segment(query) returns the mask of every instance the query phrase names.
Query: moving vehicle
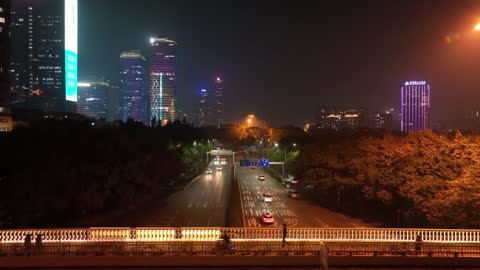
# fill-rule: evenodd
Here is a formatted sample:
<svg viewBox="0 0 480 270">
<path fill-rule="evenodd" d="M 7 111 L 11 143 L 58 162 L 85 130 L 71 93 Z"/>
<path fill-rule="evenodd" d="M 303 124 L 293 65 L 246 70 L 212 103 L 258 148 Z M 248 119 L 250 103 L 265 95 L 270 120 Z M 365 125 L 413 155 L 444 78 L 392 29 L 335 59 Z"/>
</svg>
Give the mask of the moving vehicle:
<svg viewBox="0 0 480 270">
<path fill-rule="evenodd" d="M 265 180 L 265 176 L 263 175 L 259 175 L 258 178 L 259 180 L 264 181 Z"/>
<path fill-rule="evenodd" d="M 274 224 L 274 219 L 272 215 L 270 213 L 266 212 L 262 217 L 262 222 L 263 224 L 267 224 L 269 225 Z"/>
<path fill-rule="evenodd" d="M 288 193 L 288 197 L 295 199 L 300 197 L 300 193 L 295 190 L 289 190 Z"/>
<path fill-rule="evenodd" d="M 209 167 L 206 171 L 207 174 L 212 174 L 213 170 L 210 168 Z"/>
<path fill-rule="evenodd" d="M 224 165 L 226 165 L 226 159 L 224 158 L 221 159 L 221 164 Z"/>
<path fill-rule="evenodd" d="M 222 167 L 216 167 L 216 171 L 222 171 Z"/>
<path fill-rule="evenodd" d="M 270 202 L 274 201 L 273 200 L 272 196 L 269 194 L 264 193 L 263 196 L 263 200 L 265 203 Z"/>
</svg>

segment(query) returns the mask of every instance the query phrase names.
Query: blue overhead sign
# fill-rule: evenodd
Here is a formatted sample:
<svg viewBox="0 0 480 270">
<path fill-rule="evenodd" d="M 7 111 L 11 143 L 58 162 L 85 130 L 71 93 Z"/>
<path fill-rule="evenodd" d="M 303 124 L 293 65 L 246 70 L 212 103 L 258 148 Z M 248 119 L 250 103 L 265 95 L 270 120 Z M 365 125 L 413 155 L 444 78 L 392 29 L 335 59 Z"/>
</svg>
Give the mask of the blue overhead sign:
<svg viewBox="0 0 480 270">
<path fill-rule="evenodd" d="M 247 166 L 264 167 L 268 167 L 270 163 L 268 159 L 263 159 L 254 161 L 246 160 L 240 160 L 240 166 Z"/>
</svg>

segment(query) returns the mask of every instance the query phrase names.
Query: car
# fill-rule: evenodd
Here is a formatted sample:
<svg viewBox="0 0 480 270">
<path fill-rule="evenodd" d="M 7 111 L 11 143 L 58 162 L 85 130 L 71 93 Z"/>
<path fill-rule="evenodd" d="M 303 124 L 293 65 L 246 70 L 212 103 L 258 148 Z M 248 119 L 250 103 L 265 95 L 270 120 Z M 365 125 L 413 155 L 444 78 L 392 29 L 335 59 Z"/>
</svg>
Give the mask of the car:
<svg viewBox="0 0 480 270">
<path fill-rule="evenodd" d="M 274 201 L 273 200 L 272 196 L 269 194 L 264 193 L 263 196 L 263 200 L 265 203 L 270 202 Z"/>
<path fill-rule="evenodd" d="M 264 181 L 265 180 L 265 176 L 263 175 L 259 175 L 258 178 L 259 180 Z"/>
<path fill-rule="evenodd" d="M 222 167 L 216 167 L 216 171 L 222 171 Z"/>
<path fill-rule="evenodd" d="M 263 214 L 262 219 L 262 223 L 265 224 L 274 224 L 274 220 L 275 221 L 272 215 L 268 212 L 267 212 Z"/>
<path fill-rule="evenodd" d="M 212 174 L 213 170 L 210 168 L 209 167 L 206 171 L 207 174 Z"/>
<path fill-rule="evenodd" d="M 221 164 L 223 165 L 227 165 L 225 164 L 227 163 L 225 158 L 222 158 L 221 160 Z"/>
<path fill-rule="evenodd" d="M 289 190 L 288 193 L 288 197 L 293 198 L 295 199 L 300 197 L 300 193 L 295 190 Z"/>
</svg>

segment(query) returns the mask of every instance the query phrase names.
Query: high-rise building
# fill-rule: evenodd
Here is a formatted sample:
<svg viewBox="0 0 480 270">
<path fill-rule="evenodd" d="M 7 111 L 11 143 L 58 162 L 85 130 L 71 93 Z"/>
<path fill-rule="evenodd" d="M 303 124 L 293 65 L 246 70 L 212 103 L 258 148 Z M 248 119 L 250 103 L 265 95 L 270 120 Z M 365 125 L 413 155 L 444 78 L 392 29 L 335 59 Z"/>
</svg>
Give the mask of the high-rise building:
<svg viewBox="0 0 480 270">
<path fill-rule="evenodd" d="M 420 131 L 430 128 L 430 85 L 425 81 L 407 81 L 401 88 L 400 117 L 401 131 L 405 133 Z"/>
<path fill-rule="evenodd" d="M 208 91 L 205 89 L 201 89 L 200 92 L 201 97 L 200 100 L 198 118 L 198 123 L 200 127 L 203 127 L 208 125 L 209 124 L 210 108 L 208 100 Z"/>
<path fill-rule="evenodd" d="M 176 85 L 175 78 L 176 50 L 177 42 L 165 38 L 152 37 L 150 40 L 151 50 L 150 57 L 149 76 L 148 121 L 157 121 L 164 125 L 169 121 L 173 121 L 177 118 L 176 111 Z"/>
<path fill-rule="evenodd" d="M 78 96 L 77 113 L 81 114 L 88 117 L 99 119 L 101 118 L 106 119 L 109 117 L 109 90 L 110 86 L 109 83 L 104 80 L 98 79 L 86 81 L 78 81 Z"/>
<path fill-rule="evenodd" d="M 9 68 L 10 46 L 9 25 L 10 27 L 10 10 L 9 1 L 0 2 L 0 132 L 6 131 L 10 131 L 12 128 L 12 120 L 10 116 L 9 96 L 10 88 L 9 74 L 8 73 Z"/>
<path fill-rule="evenodd" d="M 77 26 L 78 22 L 77 9 L 77 0 L 12 0 L 11 25 L 12 51 L 10 72 L 13 85 L 12 98 L 12 105 L 21 107 L 41 109 L 47 111 L 75 111 L 74 105 L 77 100 Z"/>
<path fill-rule="evenodd" d="M 214 110 L 215 120 L 217 128 L 220 128 L 223 123 L 223 80 L 219 77 L 218 76 L 215 80 L 215 101 Z"/>
<path fill-rule="evenodd" d="M 141 52 L 137 50 L 125 51 L 120 54 L 120 119 L 126 122 L 130 118 L 136 121 L 139 121 L 145 124 L 148 124 L 146 116 L 147 106 L 146 92 L 145 75 L 145 59 Z"/>
</svg>

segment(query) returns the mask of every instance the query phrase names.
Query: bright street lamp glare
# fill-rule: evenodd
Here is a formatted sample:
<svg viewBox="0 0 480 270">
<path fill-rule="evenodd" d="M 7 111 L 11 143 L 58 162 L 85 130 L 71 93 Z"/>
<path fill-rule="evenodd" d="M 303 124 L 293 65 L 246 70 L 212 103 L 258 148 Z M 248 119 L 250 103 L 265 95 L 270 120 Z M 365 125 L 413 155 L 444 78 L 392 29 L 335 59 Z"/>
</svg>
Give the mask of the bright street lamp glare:
<svg viewBox="0 0 480 270">
<path fill-rule="evenodd" d="M 474 30 L 475 31 L 480 31 L 480 23 L 479 23 L 475 25 Z"/>
</svg>

